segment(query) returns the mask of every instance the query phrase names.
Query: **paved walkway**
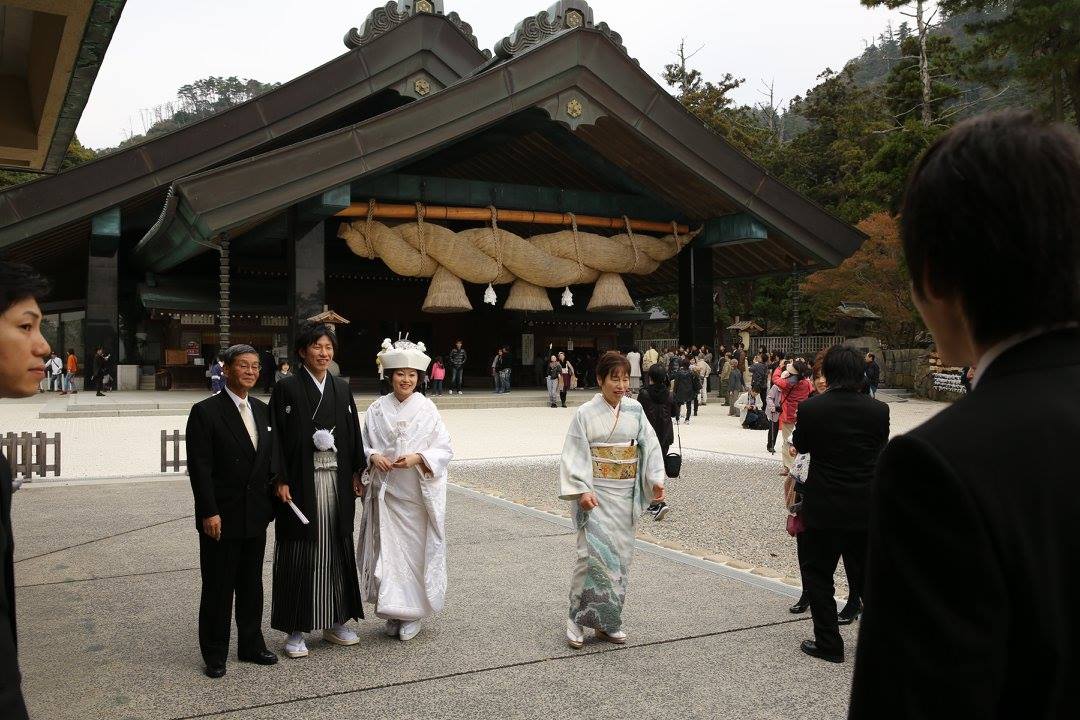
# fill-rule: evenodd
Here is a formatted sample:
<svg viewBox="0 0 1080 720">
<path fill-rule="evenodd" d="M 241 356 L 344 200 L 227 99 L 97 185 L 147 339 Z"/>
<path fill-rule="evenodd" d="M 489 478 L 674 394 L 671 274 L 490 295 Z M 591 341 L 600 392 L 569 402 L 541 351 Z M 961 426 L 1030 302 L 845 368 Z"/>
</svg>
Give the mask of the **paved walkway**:
<svg viewBox="0 0 1080 720">
<path fill-rule="evenodd" d="M 629 643 L 623 648 L 591 642 L 581 651 L 569 650 L 561 638 L 574 540 L 567 520 L 453 486 L 449 498 L 450 576 L 448 607 L 408 645 L 381 637 L 379 620 L 358 622 L 361 645 L 347 649 L 314 642 L 311 657 L 266 668 L 231 662 L 226 678 L 214 682 L 202 676 L 195 629 L 198 588 L 197 547 L 186 480 L 80 486 L 36 485 L 16 494 L 15 521 L 21 664 L 32 718 L 45 719 L 360 717 L 375 715 L 391 718 L 562 718 L 587 710 L 590 716 L 650 718 L 836 718 L 844 713 L 852 664 L 838 666 L 809 659 L 798 652 L 798 643 L 811 633 L 809 621 L 786 613 L 793 588 L 652 545 L 638 544 L 627 610 Z M 265 629 L 273 650 L 281 650 L 281 635 Z M 458 463 L 452 473 L 464 472 L 470 464 Z"/>
</svg>

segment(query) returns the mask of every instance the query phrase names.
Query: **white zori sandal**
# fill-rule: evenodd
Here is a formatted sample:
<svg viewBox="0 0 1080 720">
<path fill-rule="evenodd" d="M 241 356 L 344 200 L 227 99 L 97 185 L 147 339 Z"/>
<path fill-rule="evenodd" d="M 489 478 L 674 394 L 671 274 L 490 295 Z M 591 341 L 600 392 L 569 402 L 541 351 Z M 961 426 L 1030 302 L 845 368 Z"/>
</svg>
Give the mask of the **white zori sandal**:
<svg viewBox="0 0 1080 720">
<path fill-rule="evenodd" d="M 625 644 L 627 637 L 626 633 L 620 629 L 610 633 L 597 629 L 594 634 L 598 640 L 620 645 Z"/>
<path fill-rule="evenodd" d="M 584 628 L 570 619 L 568 619 L 566 628 L 566 637 L 569 646 L 574 649 L 579 649 L 583 647 L 585 638 L 584 635 Z"/>
</svg>

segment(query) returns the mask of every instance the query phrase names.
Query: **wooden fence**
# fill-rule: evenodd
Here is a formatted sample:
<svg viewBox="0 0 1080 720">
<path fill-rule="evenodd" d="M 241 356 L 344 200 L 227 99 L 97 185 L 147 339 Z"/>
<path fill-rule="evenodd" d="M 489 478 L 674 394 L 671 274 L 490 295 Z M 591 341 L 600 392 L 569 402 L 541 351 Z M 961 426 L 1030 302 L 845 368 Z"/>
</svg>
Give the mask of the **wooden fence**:
<svg viewBox="0 0 1080 720">
<path fill-rule="evenodd" d="M 809 335 L 805 336 L 751 336 L 751 350 L 763 346 L 770 351 L 776 351 L 786 354 L 795 354 L 807 356 L 813 355 L 822 350 L 844 342 L 845 338 L 841 336 L 820 336 Z"/>
<path fill-rule="evenodd" d="M 57 433 L 50 437 L 39 431 L 35 433 L 24 432 L 17 435 L 10 432 L 0 437 L 0 447 L 11 466 L 14 477 L 30 479 L 34 476 L 45 477 L 50 471 L 56 476 L 61 475 L 61 435 Z M 53 449 L 53 463 L 47 463 L 48 449 L 51 445 Z"/>
<path fill-rule="evenodd" d="M 187 459 L 180 459 L 180 450 L 185 441 L 185 435 L 180 434 L 179 430 L 173 430 L 169 432 L 165 430 L 161 430 L 160 438 L 161 448 L 161 472 L 163 473 L 171 470 L 179 473 L 183 467 L 186 471 Z M 171 450 L 171 460 L 169 457 L 170 444 L 172 445 Z"/>
</svg>

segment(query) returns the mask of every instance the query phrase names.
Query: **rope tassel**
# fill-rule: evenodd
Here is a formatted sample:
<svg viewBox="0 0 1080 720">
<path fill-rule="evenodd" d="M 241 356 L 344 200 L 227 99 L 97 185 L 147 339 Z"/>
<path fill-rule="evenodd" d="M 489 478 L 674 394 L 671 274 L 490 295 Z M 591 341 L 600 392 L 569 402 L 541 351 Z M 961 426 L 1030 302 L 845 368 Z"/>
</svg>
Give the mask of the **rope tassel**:
<svg viewBox="0 0 1080 720">
<path fill-rule="evenodd" d="M 497 297 L 493 285 L 489 283 L 484 293 L 484 303 L 494 306 L 496 305 Z"/>
<path fill-rule="evenodd" d="M 567 307 L 573 307 L 573 296 L 569 286 L 567 286 L 562 294 L 561 299 L 561 305 Z"/>
</svg>

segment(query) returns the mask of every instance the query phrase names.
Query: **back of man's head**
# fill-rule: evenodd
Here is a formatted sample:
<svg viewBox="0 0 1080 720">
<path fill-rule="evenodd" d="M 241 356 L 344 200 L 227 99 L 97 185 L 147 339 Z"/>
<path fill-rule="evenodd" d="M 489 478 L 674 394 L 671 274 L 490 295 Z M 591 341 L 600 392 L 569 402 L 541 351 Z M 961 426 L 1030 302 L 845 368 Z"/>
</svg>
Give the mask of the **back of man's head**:
<svg viewBox="0 0 1080 720">
<path fill-rule="evenodd" d="M 916 294 L 955 298 L 963 307 L 976 342 L 988 345 L 1020 333 L 1076 320 L 1080 315 L 1080 137 L 1074 129 L 1042 123 L 1030 112 L 1009 111 L 978 116 L 957 125 L 930 147 L 911 173 L 903 204 L 900 226 L 906 260 Z"/>
</svg>

